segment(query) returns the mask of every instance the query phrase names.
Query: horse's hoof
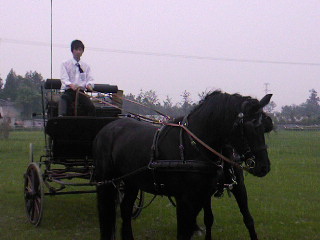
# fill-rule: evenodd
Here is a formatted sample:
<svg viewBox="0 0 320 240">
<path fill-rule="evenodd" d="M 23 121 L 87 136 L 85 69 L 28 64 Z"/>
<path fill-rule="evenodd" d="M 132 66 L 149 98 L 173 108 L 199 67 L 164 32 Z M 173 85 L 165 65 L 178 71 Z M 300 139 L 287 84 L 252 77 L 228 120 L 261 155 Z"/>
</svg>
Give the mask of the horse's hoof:
<svg viewBox="0 0 320 240">
<path fill-rule="evenodd" d="M 194 235 L 201 236 L 203 235 L 203 230 L 199 229 L 201 230 L 196 230 L 194 233 Z"/>
</svg>

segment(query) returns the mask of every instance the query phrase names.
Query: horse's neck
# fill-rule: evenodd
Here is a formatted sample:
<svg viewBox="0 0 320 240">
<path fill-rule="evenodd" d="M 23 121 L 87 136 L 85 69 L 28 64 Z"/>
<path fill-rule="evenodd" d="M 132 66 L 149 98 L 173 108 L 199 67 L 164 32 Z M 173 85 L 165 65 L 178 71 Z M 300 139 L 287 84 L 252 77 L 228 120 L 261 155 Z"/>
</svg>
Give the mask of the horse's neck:
<svg viewBox="0 0 320 240">
<path fill-rule="evenodd" d="M 210 122 L 206 119 L 194 118 L 190 117 L 190 119 L 188 123 L 188 127 L 192 133 L 196 135 L 197 137 L 210 146 L 216 148 L 220 148 L 223 144 L 224 140 L 224 136 L 221 134 L 224 132 L 222 128 L 223 126 L 222 122 L 218 121 L 213 122 L 209 124 L 207 123 Z"/>
</svg>

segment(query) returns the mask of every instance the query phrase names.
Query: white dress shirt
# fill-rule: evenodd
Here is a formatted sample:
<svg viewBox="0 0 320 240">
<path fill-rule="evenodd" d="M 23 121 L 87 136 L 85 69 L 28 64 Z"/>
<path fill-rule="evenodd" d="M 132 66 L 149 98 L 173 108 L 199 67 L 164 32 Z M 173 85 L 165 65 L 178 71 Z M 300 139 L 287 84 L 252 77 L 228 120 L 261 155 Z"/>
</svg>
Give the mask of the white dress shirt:
<svg viewBox="0 0 320 240">
<path fill-rule="evenodd" d="M 74 58 L 68 60 L 63 62 L 61 66 L 61 76 L 60 76 L 62 84 L 62 89 L 66 90 L 70 88 L 70 84 L 73 84 L 84 89 L 90 84 L 93 88 L 94 86 L 93 80 L 94 82 L 94 80 L 91 74 L 91 70 L 89 65 L 82 61 L 77 62 Z M 78 66 L 75 64 L 79 63 L 81 68 L 83 71 L 83 73 L 80 73 Z"/>
</svg>

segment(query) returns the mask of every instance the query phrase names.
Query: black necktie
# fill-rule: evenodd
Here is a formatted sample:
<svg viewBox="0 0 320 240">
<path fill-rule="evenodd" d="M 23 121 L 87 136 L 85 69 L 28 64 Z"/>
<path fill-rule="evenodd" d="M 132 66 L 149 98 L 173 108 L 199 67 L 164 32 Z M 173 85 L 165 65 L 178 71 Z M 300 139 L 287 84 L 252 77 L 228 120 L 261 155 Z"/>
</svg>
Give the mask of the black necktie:
<svg viewBox="0 0 320 240">
<path fill-rule="evenodd" d="M 76 65 L 79 69 L 80 73 L 83 73 L 83 71 L 79 63 L 76 63 Z"/>
</svg>

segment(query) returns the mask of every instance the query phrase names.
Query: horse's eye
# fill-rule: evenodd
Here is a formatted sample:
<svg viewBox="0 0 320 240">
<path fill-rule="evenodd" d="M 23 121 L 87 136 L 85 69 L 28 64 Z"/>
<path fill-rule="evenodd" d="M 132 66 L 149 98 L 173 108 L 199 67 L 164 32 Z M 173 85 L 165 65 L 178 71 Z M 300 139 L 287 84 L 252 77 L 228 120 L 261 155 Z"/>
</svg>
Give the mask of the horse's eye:
<svg viewBox="0 0 320 240">
<path fill-rule="evenodd" d="M 261 119 L 259 118 L 257 119 L 255 119 L 251 120 L 252 125 L 256 128 L 260 126 L 261 124 Z"/>
</svg>

